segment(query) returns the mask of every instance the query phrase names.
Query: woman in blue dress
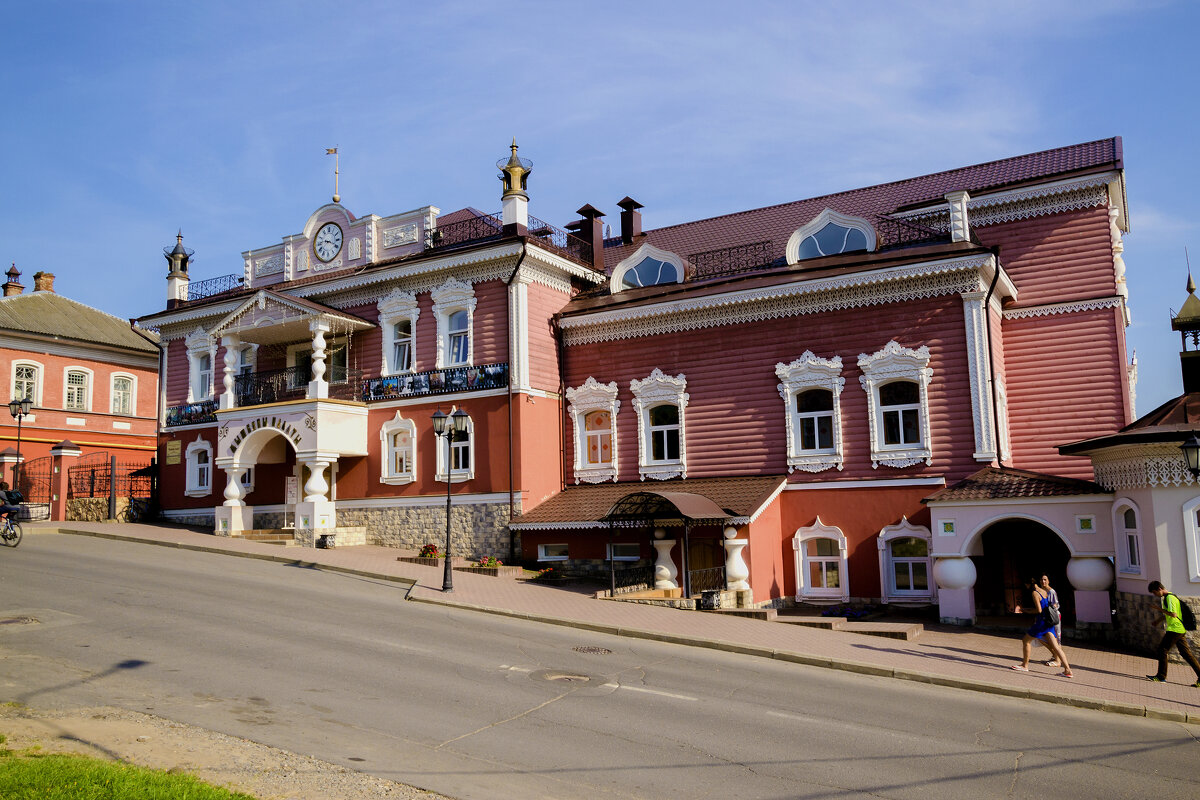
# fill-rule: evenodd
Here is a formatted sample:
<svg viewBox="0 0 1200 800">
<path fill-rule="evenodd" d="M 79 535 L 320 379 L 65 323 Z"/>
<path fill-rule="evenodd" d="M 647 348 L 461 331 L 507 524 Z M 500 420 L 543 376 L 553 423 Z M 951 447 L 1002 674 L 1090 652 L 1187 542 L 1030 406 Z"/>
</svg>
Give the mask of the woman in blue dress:
<svg viewBox="0 0 1200 800">
<path fill-rule="evenodd" d="M 1055 635 L 1055 624 L 1048 620 L 1045 613 L 1051 602 L 1049 592 L 1042 587 L 1037 578 L 1029 579 L 1027 586 L 1031 589 L 1034 607 L 1037 611 L 1033 624 L 1025 633 L 1022 640 L 1022 664 L 1012 665 L 1012 669 L 1023 672 L 1028 672 L 1032 643 L 1036 640 L 1041 640 L 1063 667 L 1059 675 L 1068 678 L 1073 677 L 1069 663 Z M 1014 607 L 1014 613 L 1021 613 L 1021 605 Z"/>
</svg>

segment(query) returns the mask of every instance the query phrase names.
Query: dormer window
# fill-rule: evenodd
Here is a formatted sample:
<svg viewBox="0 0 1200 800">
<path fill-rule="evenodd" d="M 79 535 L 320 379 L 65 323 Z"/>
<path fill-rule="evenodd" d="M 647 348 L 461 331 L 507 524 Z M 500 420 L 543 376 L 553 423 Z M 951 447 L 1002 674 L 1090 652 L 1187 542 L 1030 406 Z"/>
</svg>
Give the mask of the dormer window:
<svg viewBox="0 0 1200 800">
<path fill-rule="evenodd" d="M 614 294 L 624 290 L 664 284 L 681 283 L 686 275 L 681 257 L 646 244 L 640 247 L 633 255 L 622 261 L 614 268 L 609 290 Z"/>
<path fill-rule="evenodd" d="M 793 264 L 802 260 L 851 252 L 874 251 L 876 242 L 876 236 L 873 226 L 864 219 L 840 214 L 826 208 L 816 218 L 793 233 L 787 244 L 787 262 Z"/>
</svg>

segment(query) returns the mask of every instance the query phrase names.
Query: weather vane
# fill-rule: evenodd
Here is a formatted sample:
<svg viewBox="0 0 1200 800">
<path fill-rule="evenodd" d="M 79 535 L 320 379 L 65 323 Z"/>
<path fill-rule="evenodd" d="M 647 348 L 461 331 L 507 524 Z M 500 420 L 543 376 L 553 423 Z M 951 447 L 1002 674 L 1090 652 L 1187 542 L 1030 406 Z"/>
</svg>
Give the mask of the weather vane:
<svg viewBox="0 0 1200 800">
<path fill-rule="evenodd" d="M 335 157 L 335 190 L 332 199 L 335 203 L 340 202 L 340 197 L 338 191 L 339 164 L 338 159 L 339 157 L 337 145 L 333 148 L 326 148 L 326 154 L 333 154 Z"/>
</svg>

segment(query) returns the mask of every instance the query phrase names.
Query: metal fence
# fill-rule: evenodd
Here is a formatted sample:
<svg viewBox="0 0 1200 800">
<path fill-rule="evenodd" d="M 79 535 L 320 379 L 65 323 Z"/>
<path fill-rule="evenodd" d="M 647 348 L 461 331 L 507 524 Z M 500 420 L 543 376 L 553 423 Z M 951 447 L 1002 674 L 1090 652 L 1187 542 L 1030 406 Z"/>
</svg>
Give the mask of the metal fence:
<svg viewBox="0 0 1200 800">
<path fill-rule="evenodd" d="M 725 566 L 711 568 L 689 571 L 689 589 L 693 596 L 705 591 L 720 591 L 726 588 Z"/>
<path fill-rule="evenodd" d="M 154 459 L 150 458 L 134 461 L 115 461 L 109 453 L 103 452 L 83 457 L 75 465 L 68 468 L 68 499 L 91 498 L 108 498 L 115 485 L 115 494 L 119 497 L 138 497 L 149 498 L 153 496 L 155 485 L 154 477 L 155 473 Z"/>
<path fill-rule="evenodd" d="M 25 497 L 22 506 L 26 512 L 21 516 L 26 519 L 49 519 L 51 491 L 52 458 L 47 456 L 41 458 L 33 459 L 20 465 L 17 471 L 17 477 L 13 485 Z"/>
</svg>

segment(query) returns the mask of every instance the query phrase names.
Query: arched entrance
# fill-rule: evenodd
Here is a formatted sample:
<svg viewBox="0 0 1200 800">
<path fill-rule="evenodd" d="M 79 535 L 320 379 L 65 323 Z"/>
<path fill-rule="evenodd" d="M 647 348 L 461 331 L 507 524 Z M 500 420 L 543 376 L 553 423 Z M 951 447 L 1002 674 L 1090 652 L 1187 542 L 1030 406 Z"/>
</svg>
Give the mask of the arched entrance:
<svg viewBox="0 0 1200 800">
<path fill-rule="evenodd" d="M 1048 576 L 1059 597 L 1064 622 L 1073 622 L 1075 617 L 1075 597 L 1066 573 L 1071 554 L 1065 542 L 1054 530 L 1037 521 L 1023 518 L 1009 518 L 994 522 L 981 532 L 973 551 L 980 554 L 971 556 L 978 576 L 974 587 L 976 612 L 980 617 L 1011 618 L 1014 605 L 1029 606 L 1030 599 L 1024 583 L 1032 577 Z"/>
</svg>

